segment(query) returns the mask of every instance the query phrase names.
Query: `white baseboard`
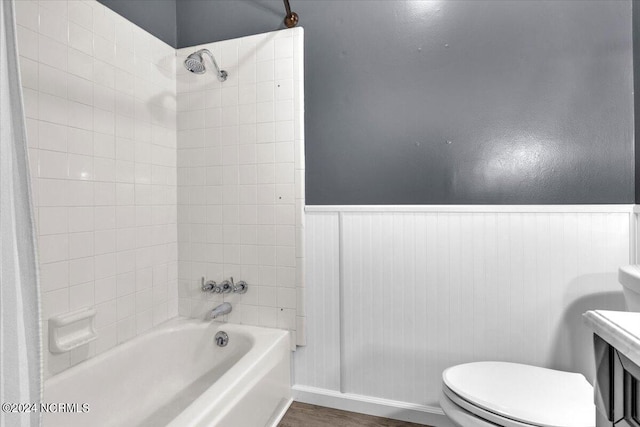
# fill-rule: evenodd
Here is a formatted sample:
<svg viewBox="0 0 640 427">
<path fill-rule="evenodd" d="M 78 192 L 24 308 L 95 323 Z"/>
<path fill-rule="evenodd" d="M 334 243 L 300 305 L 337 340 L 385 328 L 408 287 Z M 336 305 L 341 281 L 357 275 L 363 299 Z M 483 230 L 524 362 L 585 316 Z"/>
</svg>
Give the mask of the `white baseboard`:
<svg viewBox="0 0 640 427">
<path fill-rule="evenodd" d="M 292 388 L 295 401 L 375 416 L 422 424 L 435 427 L 454 427 L 444 414 L 440 408 L 366 396 L 304 386 L 296 385 Z"/>
</svg>

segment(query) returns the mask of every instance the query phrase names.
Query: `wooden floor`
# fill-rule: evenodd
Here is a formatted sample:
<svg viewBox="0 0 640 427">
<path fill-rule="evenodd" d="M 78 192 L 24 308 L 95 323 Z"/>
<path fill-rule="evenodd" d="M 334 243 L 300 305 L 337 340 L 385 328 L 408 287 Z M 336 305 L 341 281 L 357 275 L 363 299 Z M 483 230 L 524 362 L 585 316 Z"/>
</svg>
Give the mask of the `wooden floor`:
<svg viewBox="0 0 640 427">
<path fill-rule="evenodd" d="M 389 419 L 365 415 L 297 402 L 293 402 L 291 406 L 283 418 L 278 427 L 323 427 L 327 426 L 336 427 L 417 427 L 422 425 Z"/>
</svg>

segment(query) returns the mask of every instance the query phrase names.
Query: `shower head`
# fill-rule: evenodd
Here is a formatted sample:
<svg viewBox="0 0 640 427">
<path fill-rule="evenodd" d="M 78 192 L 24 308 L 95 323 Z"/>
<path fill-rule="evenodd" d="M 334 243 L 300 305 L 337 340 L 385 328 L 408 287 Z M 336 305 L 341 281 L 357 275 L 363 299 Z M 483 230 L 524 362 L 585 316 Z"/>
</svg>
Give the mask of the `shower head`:
<svg viewBox="0 0 640 427">
<path fill-rule="evenodd" d="M 219 81 L 223 82 L 227 79 L 228 73 L 225 71 L 220 69 L 217 64 L 213 55 L 209 50 L 205 49 L 201 49 L 191 54 L 185 59 L 184 64 L 186 69 L 193 73 L 198 74 L 202 74 L 206 72 L 206 68 L 204 62 L 203 54 L 205 54 L 209 57 L 215 68 L 217 73 L 217 77 Z"/>
<path fill-rule="evenodd" d="M 202 56 L 196 53 L 191 53 L 184 62 L 186 68 L 191 72 L 197 74 L 201 74 L 205 73 L 206 69 L 205 69 L 203 60 Z"/>
</svg>

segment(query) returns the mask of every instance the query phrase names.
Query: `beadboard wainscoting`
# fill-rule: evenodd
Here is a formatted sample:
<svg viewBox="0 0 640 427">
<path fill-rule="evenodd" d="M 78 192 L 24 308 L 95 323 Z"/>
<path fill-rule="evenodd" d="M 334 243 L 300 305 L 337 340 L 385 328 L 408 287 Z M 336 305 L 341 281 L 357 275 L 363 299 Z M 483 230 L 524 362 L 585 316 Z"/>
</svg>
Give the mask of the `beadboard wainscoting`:
<svg viewBox="0 0 640 427">
<path fill-rule="evenodd" d="M 580 314 L 592 308 L 624 310 L 623 295 L 617 281 L 617 268 L 635 258 L 635 216 L 631 205 L 565 206 L 306 206 L 306 293 L 307 345 L 295 353 L 295 394 L 300 401 L 439 426 L 449 425 L 438 406 L 442 371 L 451 365 L 480 360 L 510 361 L 584 373 L 591 381 L 593 368 L 590 333 L 583 327 Z"/>
</svg>

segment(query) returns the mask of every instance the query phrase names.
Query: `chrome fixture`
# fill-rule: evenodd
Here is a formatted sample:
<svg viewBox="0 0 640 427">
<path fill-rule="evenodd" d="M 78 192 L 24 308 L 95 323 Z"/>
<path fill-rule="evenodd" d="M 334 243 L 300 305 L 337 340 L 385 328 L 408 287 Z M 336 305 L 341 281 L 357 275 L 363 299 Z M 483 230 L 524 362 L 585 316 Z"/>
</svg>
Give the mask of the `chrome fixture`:
<svg viewBox="0 0 640 427">
<path fill-rule="evenodd" d="M 234 290 L 233 285 L 233 277 L 231 277 L 230 280 L 225 280 L 221 282 L 220 286 L 222 290 L 221 292 L 224 293 L 229 293 L 233 291 Z"/>
<path fill-rule="evenodd" d="M 203 54 L 205 54 L 209 57 L 215 68 L 217 73 L 217 77 L 219 81 L 223 82 L 227 79 L 228 73 L 225 71 L 220 69 L 212 53 L 207 49 L 201 49 L 187 56 L 184 62 L 185 68 L 191 72 L 197 74 L 202 74 L 206 72 L 206 68 L 204 62 Z"/>
<path fill-rule="evenodd" d="M 220 293 L 224 294 L 234 292 L 232 293 L 242 294 L 246 293 L 248 289 L 248 284 L 244 281 L 239 281 L 235 284 L 232 276 L 229 280 L 225 280 L 218 284 L 214 280 L 205 281 L 205 277 L 201 277 L 201 289 L 203 292 Z"/>
<path fill-rule="evenodd" d="M 216 345 L 220 347 L 224 347 L 228 344 L 229 340 L 229 337 L 227 333 L 223 331 L 220 331 L 216 333 L 215 337 L 215 341 Z"/>
<path fill-rule="evenodd" d="M 239 281 L 234 287 L 234 293 L 243 294 L 247 292 L 248 288 L 248 284 L 244 281 Z"/>
<path fill-rule="evenodd" d="M 219 286 L 218 286 L 216 282 L 212 280 L 204 282 L 206 278 L 202 277 L 201 282 L 201 290 L 204 292 L 221 293 L 223 289 Z"/>
<path fill-rule="evenodd" d="M 245 281 L 241 281 L 234 283 L 233 277 L 230 277 L 230 280 L 224 280 L 221 284 L 222 289 L 223 289 L 222 293 L 227 293 L 232 291 L 234 293 L 242 294 L 246 293 L 248 289 L 248 285 Z"/>
<path fill-rule="evenodd" d="M 210 314 L 211 319 L 215 319 L 220 316 L 228 314 L 232 311 L 232 307 L 230 303 L 226 302 L 224 302 L 218 306 L 213 309 Z"/>
</svg>

